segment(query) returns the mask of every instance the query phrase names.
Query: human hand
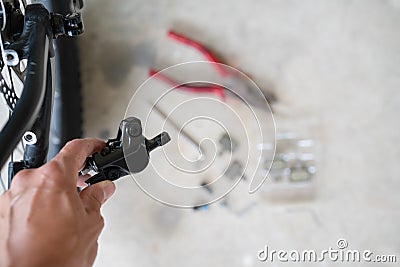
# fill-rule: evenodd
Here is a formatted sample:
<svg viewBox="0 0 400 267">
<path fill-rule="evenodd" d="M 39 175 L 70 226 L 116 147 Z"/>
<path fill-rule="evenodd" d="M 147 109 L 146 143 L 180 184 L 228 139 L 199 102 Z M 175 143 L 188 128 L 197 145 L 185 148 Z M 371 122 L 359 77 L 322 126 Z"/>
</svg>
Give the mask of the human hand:
<svg viewBox="0 0 400 267">
<path fill-rule="evenodd" d="M 95 139 L 78 139 L 70 142 L 64 147 L 54 159 L 39 168 L 20 171 L 13 179 L 10 189 L 0 196 L 0 266 L 34 267 L 39 266 L 71 266 L 75 267 L 92 265 L 97 254 L 97 240 L 104 226 L 104 222 L 100 212 L 101 205 L 116 191 L 114 183 L 106 181 L 87 187 L 78 193 L 76 188 L 77 184 L 88 177 L 78 177 L 78 172 L 84 166 L 86 158 L 95 152 L 99 151 L 106 145 L 103 141 Z"/>
</svg>

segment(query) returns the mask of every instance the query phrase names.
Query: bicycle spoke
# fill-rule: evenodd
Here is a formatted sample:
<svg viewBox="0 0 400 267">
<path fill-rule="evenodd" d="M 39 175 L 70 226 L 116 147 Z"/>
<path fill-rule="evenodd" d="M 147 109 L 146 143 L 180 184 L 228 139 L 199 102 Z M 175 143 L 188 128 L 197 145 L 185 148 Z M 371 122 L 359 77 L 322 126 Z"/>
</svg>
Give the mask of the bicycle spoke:
<svg viewBox="0 0 400 267">
<path fill-rule="evenodd" d="M 13 162 L 14 154 L 14 150 L 11 154 L 11 162 Z M 9 119 L 10 119 L 12 115 L 12 111 L 10 109 L 9 111 Z"/>
</svg>

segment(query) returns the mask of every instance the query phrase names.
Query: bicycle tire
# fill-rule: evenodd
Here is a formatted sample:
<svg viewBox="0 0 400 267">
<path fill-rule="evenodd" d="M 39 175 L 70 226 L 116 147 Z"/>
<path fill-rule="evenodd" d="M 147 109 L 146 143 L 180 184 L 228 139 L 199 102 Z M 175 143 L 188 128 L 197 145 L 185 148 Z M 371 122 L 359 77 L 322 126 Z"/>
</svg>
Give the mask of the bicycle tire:
<svg viewBox="0 0 400 267">
<path fill-rule="evenodd" d="M 53 114 L 50 132 L 49 151 L 48 158 L 55 156 L 62 147 L 70 140 L 82 137 L 82 107 L 81 88 L 79 54 L 77 41 L 75 37 L 59 37 L 55 42 L 55 95 L 53 105 Z M 69 1 L 51 1 L 51 7 L 47 7 L 53 12 L 63 14 L 67 14 L 71 12 Z"/>
</svg>

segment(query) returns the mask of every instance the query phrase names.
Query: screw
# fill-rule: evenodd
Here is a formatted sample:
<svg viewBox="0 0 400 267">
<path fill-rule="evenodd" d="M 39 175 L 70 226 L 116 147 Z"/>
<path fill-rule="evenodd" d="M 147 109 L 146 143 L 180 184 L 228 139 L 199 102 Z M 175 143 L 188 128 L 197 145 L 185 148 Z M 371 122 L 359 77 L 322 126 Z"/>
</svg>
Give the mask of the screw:
<svg viewBox="0 0 400 267">
<path fill-rule="evenodd" d="M 28 134 L 24 136 L 25 140 L 28 142 L 32 141 L 33 138 L 31 134 Z"/>
<path fill-rule="evenodd" d="M 140 121 L 132 121 L 126 126 L 129 127 L 128 130 L 129 135 L 133 136 L 131 137 L 136 137 L 141 135 L 142 133 L 142 129 Z"/>
</svg>

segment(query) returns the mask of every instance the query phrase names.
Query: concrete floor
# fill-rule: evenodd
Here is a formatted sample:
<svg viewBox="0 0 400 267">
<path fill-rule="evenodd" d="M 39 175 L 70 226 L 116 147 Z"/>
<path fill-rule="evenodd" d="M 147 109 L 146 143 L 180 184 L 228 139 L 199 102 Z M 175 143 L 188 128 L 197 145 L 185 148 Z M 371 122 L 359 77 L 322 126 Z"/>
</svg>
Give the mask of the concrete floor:
<svg viewBox="0 0 400 267">
<path fill-rule="evenodd" d="M 350 1 L 346 0 L 324 1 L 313 0 L 299 1 L 171 1 L 125 1 L 87 0 L 84 15 L 86 33 L 80 38 L 85 114 L 85 135 L 105 138 L 114 134 L 134 92 L 147 77 L 148 67 L 161 68 L 184 61 L 199 60 L 199 55 L 172 44 L 165 38 L 165 32 L 170 28 L 191 36 L 218 52 L 229 64 L 245 71 L 262 87 L 277 94 L 278 101 L 273 107 L 278 132 L 291 131 L 298 132 L 302 137 L 315 139 L 316 175 L 308 198 L 285 198 L 285 191 L 279 200 L 270 197 L 274 192 L 274 185 L 269 181 L 255 195 L 246 195 L 246 203 L 251 203 L 246 213 L 235 210 L 242 204 L 243 199 L 227 207 L 217 203 L 202 211 L 172 208 L 159 203 L 142 192 L 130 178 L 117 180 L 117 193 L 103 208 L 106 226 L 100 240 L 99 254 L 94 266 L 249 266 L 266 265 L 257 260 L 257 252 L 268 245 L 270 249 L 314 249 L 318 251 L 334 247 L 339 238 L 346 238 L 350 249 L 368 249 L 377 254 L 395 254 L 400 261 L 400 243 L 398 222 L 400 218 L 399 165 L 396 160 L 400 158 L 398 115 L 400 111 L 400 36 L 400 1 Z M 317 266 L 341 265 L 327 261 Z M 270 266 L 280 266 L 281 262 L 275 262 Z M 381 266 L 371 263 L 367 266 Z M 388 263 L 383 266 L 396 266 Z"/>
</svg>

